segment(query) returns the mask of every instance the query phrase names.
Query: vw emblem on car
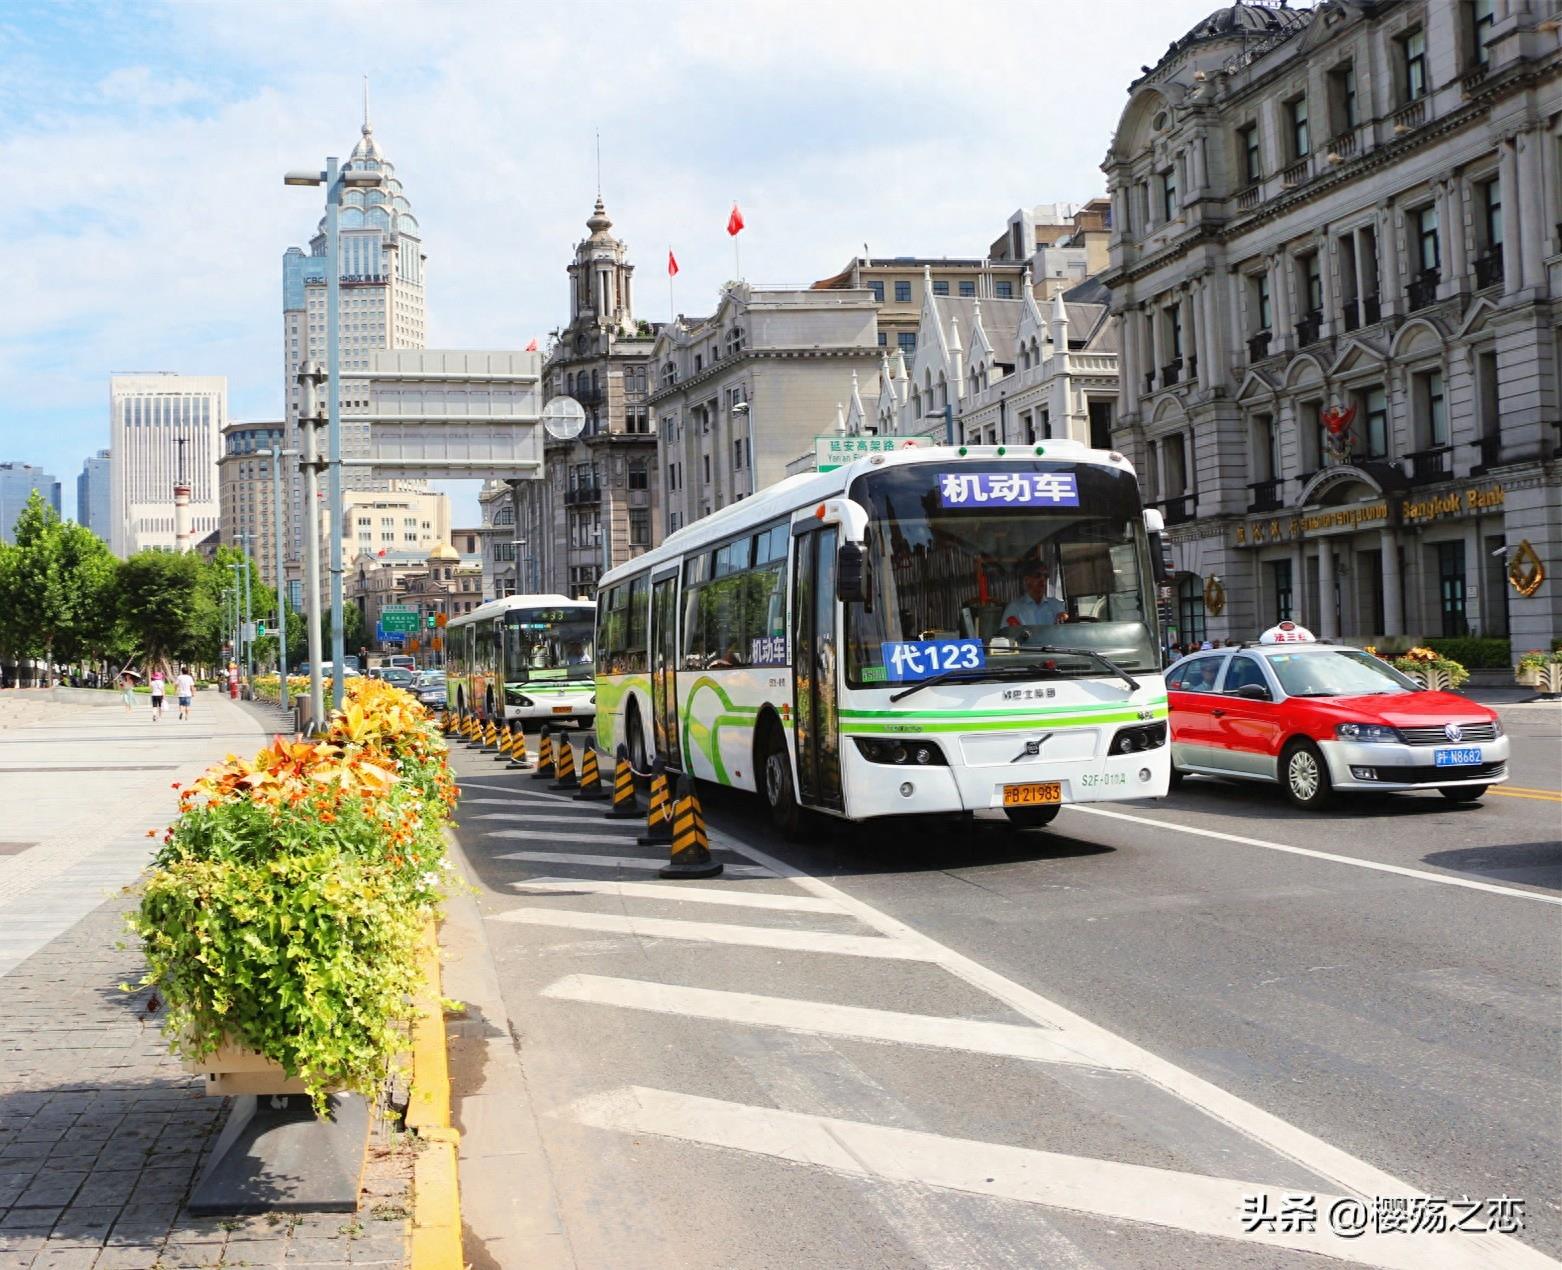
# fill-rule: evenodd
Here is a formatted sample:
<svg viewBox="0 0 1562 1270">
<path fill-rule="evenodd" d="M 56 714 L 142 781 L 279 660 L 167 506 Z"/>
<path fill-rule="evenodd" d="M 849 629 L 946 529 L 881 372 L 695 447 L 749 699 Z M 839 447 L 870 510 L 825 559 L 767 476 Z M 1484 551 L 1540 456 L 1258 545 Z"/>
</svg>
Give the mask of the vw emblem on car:
<svg viewBox="0 0 1562 1270">
<path fill-rule="evenodd" d="M 1463 735 L 1461 726 L 1456 723 L 1447 723 L 1444 728 L 1444 732 L 1447 739 L 1451 742 L 1458 742 L 1462 739 Z"/>
</svg>

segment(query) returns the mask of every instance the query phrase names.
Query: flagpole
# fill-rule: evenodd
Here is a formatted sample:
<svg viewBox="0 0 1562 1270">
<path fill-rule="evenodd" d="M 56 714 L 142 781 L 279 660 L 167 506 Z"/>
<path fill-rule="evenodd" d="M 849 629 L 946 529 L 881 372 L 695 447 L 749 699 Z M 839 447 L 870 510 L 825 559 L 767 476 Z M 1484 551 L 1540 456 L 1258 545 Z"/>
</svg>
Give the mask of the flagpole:
<svg viewBox="0 0 1562 1270">
<path fill-rule="evenodd" d="M 669 328 L 675 321 L 675 309 L 673 273 L 669 266 L 668 275 L 669 301 Z M 669 262 L 673 261 L 673 252 L 669 244 L 668 252 Z"/>
</svg>

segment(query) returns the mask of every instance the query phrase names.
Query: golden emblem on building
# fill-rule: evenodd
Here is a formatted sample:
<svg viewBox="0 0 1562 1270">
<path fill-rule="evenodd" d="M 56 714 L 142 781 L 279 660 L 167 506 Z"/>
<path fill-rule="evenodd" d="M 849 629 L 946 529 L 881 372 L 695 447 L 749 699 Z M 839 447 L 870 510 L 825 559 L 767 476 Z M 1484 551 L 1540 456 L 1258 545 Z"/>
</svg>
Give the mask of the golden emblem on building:
<svg viewBox="0 0 1562 1270">
<path fill-rule="evenodd" d="M 1519 595 L 1528 598 L 1538 591 L 1546 577 L 1544 564 L 1528 540 L 1522 541 L 1509 558 L 1507 572 L 1509 583 Z"/>
<path fill-rule="evenodd" d="M 1224 609 L 1226 601 L 1226 590 L 1219 577 L 1212 575 L 1206 582 L 1204 589 L 1204 602 L 1207 612 L 1214 616 L 1220 616 Z"/>
</svg>

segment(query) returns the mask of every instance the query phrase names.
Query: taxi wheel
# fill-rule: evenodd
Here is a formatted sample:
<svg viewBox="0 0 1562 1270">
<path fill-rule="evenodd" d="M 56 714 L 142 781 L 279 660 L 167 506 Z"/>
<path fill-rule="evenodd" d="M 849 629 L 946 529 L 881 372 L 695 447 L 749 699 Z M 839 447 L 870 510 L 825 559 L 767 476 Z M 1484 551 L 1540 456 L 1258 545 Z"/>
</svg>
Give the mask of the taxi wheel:
<svg viewBox="0 0 1562 1270">
<path fill-rule="evenodd" d="M 1481 798 L 1487 791 L 1487 785 L 1477 786 L 1443 787 L 1439 790 L 1443 797 L 1455 803 L 1473 802 Z"/>
<path fill-rule="evenodd" d="M 1173 762 L 1169 769 L 1169 789 L 1176 789 L 1182 784 L 1185 774 Z"/>
<path fill-rule="evenodd" d="M 1294 805 L 1309 810 L 1321 809 L 1331 801 L 1332 789 L 1326 763 L 1320 751 L 1310 741 L 1300 740 L 1290 744 L 1282 754 L 1281 767 L 1282 782 L 1287 796 Z"/>
<path fill-rule="evenodd" d="M 1006 808 L 1005 813 L 1012 826 L 1018 829 L 1039 829 L 1051 824 L 1061 810 L 1061 805 L 1036 807 Z"/>
</svg>

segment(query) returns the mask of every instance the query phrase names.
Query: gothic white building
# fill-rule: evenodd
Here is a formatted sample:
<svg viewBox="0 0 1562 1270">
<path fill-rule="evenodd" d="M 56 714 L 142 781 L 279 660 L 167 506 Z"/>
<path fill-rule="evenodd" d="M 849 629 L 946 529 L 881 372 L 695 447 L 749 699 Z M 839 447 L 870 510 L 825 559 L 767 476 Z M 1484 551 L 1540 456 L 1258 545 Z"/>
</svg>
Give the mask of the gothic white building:
<svg viewBox="0 0 1562 1270">
<path fill-rule="evenodd" d="M 1288 616 L 1330 637 L 1509 635 L 1516 650 L 1544 646 L 1562 632 L 1562 589 L 1539 577 L 1562 557 L 1558 298 L 1562 293 L 1562 15 L 1555 0 L 1331 0 L 1309 9 L 1236 2 L 1199 23 L 1134 84 L 1104 165 L 1112 204 L 1111 307 L 1123 322 L 1123 370 L 1117 446 L 1134 460 L 1149 499 L 1164 510 L 1179 571 L 1178 638 L 1247 637 Z"/>
</svg>

